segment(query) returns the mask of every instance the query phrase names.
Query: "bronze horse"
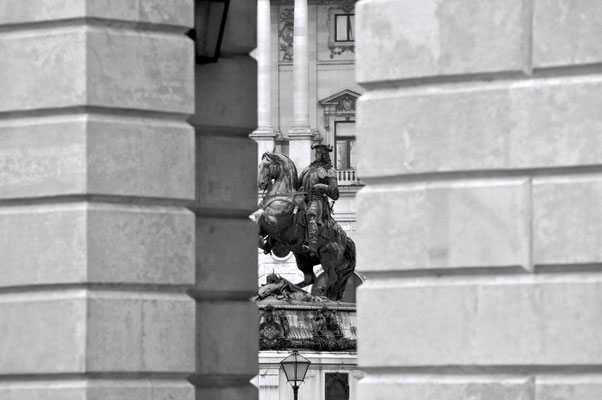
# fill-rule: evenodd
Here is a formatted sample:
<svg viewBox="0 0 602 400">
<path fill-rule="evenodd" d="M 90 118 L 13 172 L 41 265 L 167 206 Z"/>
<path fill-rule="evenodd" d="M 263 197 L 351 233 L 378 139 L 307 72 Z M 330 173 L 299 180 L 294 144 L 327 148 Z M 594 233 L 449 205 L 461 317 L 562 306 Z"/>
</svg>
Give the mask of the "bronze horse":
<svg viewBox="0 0 602 400">
<path fill-rule="evenodd" d="M 304 194 L 299 192 L 299 183 L 296 166 L 288 157 L 279 153 L 264 153 L 259 167 L 258 178 L 258 187 L 265 192 L 260 205 L 261 209 L 256 213 L 256 220 L 259 224 L 259 247 L 267 252 L 271 251 L 276 254 L 287 254 L 290 250 L 294 254 L 298 268 L 304 273 L 304 280 L 296 284 L 302 288 L 312 284 L 317 280 L 312 267 L 321 264 L 327 276 L 327 282 L 321 294 L 336 302 L 341 299 L 348 279 L 355 271 L 355 244 L 346 234 L 337 222 L 328 215 L 319 227 L 319 237 L 316 257 L 312 257 L 302 246 L 305 239 L 305 211 Z"/>
</svg>

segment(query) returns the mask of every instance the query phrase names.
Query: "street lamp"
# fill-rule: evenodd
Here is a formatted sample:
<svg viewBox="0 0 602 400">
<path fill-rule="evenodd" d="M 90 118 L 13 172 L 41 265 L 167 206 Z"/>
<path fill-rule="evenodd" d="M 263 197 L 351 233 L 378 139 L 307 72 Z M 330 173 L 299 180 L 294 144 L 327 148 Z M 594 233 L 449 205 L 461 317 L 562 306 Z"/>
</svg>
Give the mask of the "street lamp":
<svg viewBox="0 0 602 400">
<path fill-rule="evenodd" d="M 304 380 L 307 371 L 311 362 L 307 359 L 299 354 L 298 350 L 293 350 L 291 355 L 287 357 L 280 362 L 284 370 L 287 380 L 292 386 L 294 394 L 294 400 L 298 400 L 298 390 L 299 386 Z"/>
<path fill-rule="evenodd" d="M 195 0 L 195 16 L 194 29 L 187 34 L 195 41 L 196 63 L 201 64 L 217 62 L 220 55 L 221 44 L 224 33 L 227 16 L 230 0 Z"/>
</svg>

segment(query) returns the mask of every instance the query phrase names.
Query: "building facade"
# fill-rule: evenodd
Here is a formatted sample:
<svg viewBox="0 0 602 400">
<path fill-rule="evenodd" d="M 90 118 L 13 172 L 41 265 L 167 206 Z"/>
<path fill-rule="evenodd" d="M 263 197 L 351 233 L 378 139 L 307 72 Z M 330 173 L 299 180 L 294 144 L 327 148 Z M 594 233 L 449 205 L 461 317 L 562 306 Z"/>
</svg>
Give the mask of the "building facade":
<svg viewBox="0 0 602 400">
<path fill-rule="evenodd" d="M 257 149 L 247 135 L 257 128 L 256 63 L 247 54 L 256 47 L 256 2 L 232 0 L 221 58 L 217 64 L 194 66 L 193 44 L 185 34 L 193 25 L 193 0 L 5 0 L 0 3 L 0 231 L 0 396 L 3 400 L 60 399 L 256 399 L 257 391 L 248 381 L 257 374 L 257 308 L 247 301 L 257 287 L 255 228 L 246 217 L 256 206 L 255 170 Z M 366 375 L 356 386 L 356 398 L 586 400 L 602 399 L 601 277 L 601 126 L 602 4 L 597 0 L 362 0 L 356 4 L 356 79 L 365 90 L 357 106 L 358 169 L 365 186 L 357 195 L 358 267 L 369 278 L 358 290 L 358 365 Z M 293 122 L 294 146 L 314 138 L 302 108 Z"/>
<path fill-rule="evenodd" d="M 266 151 L 274 150 L 288 155 L 296 164 L 300 173 L 313 159 L 312 143 L 332 145 L 334 149 L 331 155 L 337 173 L 340 197 L 334 204 L 334 217 L 351 238 L 355 237 L 356 225 L 355 195 L 362 185 L 358 172 L 355 133 L 357 99 L 364 90 L 355 83 L 355 0 L 326 1 L 322 0 L 299 1 L 273 0 L 258 0 L 258 47 L 254 54 L 258 62 L 258 127 L 251 136 L 258 144 L 258 159 Z M 356 399 L 355 386 L 361 374 L 357 367 L 356 351 L 328 352 L 304 351 L 303 355 L 313 362 L 306 379 L 300 390 L 300 397 L 318 400 Z M 290 353 L 282 351 L 259 351 L 260 377 L 260 400 L 282 400 L 292 398 L 292 393 L 278 362 Z M 259 284 L 265 283 L 267 275 L 275 273 L 294 282 L 302 281 L 303 276 L 297 267 L 293 253 L 285 255 L 264 254 L 260 251 L 258 257 Z M 363 280 L 357 275 L 351 279 L 343 300 L 355 302 L 354 288 Z M 315 268 L 320 283 L 321 266 Z M 262 311 L 260 321 L 264 319 Z"/>
</svg>

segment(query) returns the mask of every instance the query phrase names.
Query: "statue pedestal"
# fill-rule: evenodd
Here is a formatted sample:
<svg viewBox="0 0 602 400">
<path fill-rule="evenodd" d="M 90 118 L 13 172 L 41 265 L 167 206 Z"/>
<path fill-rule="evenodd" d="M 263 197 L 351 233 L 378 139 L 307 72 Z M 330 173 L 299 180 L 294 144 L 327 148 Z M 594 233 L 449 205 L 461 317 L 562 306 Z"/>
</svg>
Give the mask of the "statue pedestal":
<svg viewBox="0 0 602 400">
<path fill-rule="evenodd" d="M 340 351 L 356 351 L 356 306 L 352 303 L 337 302 L 328 300 L 318 301 L 302 301 L 279 299 L 280 296 L 271 296 L 257 301 L 260 311 L 260 324 L 259 328 L 260 350 L 279 350 L 294 349 L 333 352 Z"/>
</svg>

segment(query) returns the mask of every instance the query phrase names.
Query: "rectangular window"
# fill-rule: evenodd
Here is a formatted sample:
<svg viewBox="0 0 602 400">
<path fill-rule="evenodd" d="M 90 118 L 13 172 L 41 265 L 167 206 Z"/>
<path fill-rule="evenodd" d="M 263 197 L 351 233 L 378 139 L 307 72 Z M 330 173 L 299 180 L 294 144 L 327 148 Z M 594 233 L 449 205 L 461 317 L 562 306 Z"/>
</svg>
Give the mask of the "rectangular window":
<svg viewBox="0 0 602 400">
<path fill-rule="evenodd" d="M 335 168 L 339 170 L 352 169 L 356 169 L 355 131 L 355 122 L 351 121 L 337 121 L 335 124 Z"/>
<path fill-rule="evenodd" d="M 354 14 L 335 14 L 335 42 L 347 42 L 354 41 Z"/>
</svg>

